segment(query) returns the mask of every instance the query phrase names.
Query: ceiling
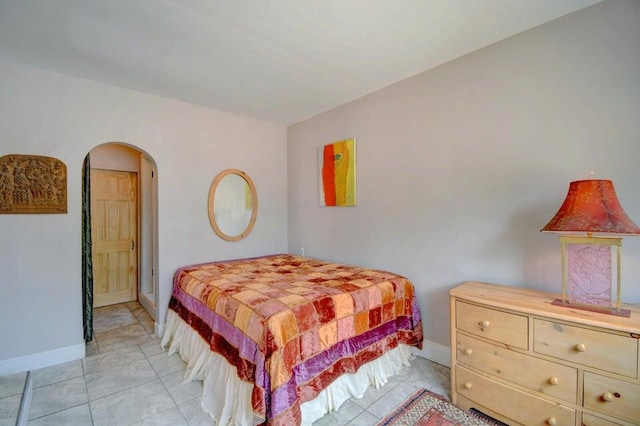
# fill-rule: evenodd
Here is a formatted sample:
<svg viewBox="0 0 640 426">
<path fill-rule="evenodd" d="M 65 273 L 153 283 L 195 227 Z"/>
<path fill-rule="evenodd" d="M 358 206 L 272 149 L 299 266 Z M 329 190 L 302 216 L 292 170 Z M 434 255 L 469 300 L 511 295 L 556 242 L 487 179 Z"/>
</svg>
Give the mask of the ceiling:
<svg viewBox="0 0 640 426">
<path fill-rule="evenodd" d="M 0 0 L 0 60 L 22 64 L 180 100 L 281 125 L 293 124 L 510 36 L 600 1 L 595 0 Z"/>
</svg>

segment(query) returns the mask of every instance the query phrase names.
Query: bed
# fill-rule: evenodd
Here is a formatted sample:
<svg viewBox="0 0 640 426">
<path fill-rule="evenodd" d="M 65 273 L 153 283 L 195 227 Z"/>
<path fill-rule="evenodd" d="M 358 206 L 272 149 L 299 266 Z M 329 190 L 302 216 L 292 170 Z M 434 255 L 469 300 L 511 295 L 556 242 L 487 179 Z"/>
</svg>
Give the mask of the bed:
<svg viewBox="0 0 640 426">
<path fill-rule="evenodd" d="M 168 348 L 169 355 L 178 352 L 187 365 L 184 381 L 203 380 L 202 407 L 219 424 L 260 424 L 279 425 L 310 424 L 327 412 L 335 410 L 348 398 L 362 396 L 369 385 L 379 387 L 409 362 L 412 347 L 421 348 L 423 339 L 421 319 L 412 283 L 404 277 L 388 272 L 328 262 L 284 254 L 187 266 L 177 270 L 174 277 L 174 286 L 161 345 Z"/>
</svg>

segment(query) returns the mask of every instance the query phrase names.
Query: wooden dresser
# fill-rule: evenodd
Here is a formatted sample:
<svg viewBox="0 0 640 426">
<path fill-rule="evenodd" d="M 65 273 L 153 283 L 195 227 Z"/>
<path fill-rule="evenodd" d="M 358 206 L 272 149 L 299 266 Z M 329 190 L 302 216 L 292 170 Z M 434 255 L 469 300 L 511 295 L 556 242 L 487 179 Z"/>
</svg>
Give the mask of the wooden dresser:
<svg viewBox="0 0 640 426">
<path fill-rule="evenodd" d="M 640 307 L 625 305 L 631 312 L 631 318 L 626 318 L 550 305 L 558 295 L 511 287 L 475 282 L 468 282 L 450 291 L 451 334 L 451 358 L 452 401 L 464 408 L 474 408 L 508 424 L 519 425 L 640 425 L 640 380 L 639 375 Z"/>
</svg>

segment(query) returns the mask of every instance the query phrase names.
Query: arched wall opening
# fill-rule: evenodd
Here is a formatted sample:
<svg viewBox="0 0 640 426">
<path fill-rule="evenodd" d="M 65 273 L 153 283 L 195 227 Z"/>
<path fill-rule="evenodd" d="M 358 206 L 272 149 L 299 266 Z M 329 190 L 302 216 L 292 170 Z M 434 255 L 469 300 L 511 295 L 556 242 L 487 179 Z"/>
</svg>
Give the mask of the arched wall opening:
<svg viewBox="0 0 640 426">
<path fill-rule="evenodd" d="M 87 335 L 87 317 L 92 321 L 92 311 L 94 307 L 137 300 L 154 321 L 154 331 L 157 335 L 159 331 L 158 298 L 158 180 L 157 166 L 152 156 L 134 145 L 120 142 L 110 142 L 95 146 L 87 155 L 90 166 L 90 173 L 83 173 L 83 189 L 88 181 L 91 194 L 90 208 L 86 209 L 91 220 L 92 235 L 96 227 L 108 223 L 109 229 L 97 228 L 100 235 L 89 238 L 91 244 L 87 245 L 83 234 L 83 248 L 92 252 L 92 284 L 90 290 L 83 284 L 83 292 L 92 294 L 83 294 L 83 300 L 91 302 L 85 304 L 85 340 Z M 126 241 L 102 243 L 104 235 L 120 233 L 121 226 L 112 222 L 122 219 L 123 215 L 118 213 L 118 207 L 112 208 L 112 214 L 96 209 L 97 205 L 105 205 L 105 200 L 97 201 L 95 197 L 107 187 L 115 191 L 122 188 L 121 182 L 131 182 L 131 205 L 135 212 L 127 222 L 126 226 L 131 228 L 130 244 L 125 235 L 121 239 Z M 126 244 L 135 263 L 125 267 L 128 273 L 116 272 L 119 262 L 115 257 L 123 258 L 122 253 L 111 253 L 113 258 L 109 261 L 109 253 L 97 252 L 102 247 Z M 128 285 L 133 286 L 127 294 L 117 288 L 123 287 L 123 281 L 130 281 Z M 86 267 L 83 258 L 83 282 Z"/>
</svg>

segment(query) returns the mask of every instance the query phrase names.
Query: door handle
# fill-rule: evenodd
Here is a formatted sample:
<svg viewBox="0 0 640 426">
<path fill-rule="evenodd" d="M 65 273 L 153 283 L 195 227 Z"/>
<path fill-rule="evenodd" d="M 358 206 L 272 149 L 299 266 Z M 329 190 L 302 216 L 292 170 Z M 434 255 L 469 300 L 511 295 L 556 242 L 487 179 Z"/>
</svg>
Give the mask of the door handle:
<svg viewBox="0 0 640 426">
<path fill-rule="evenodd" d="M 134 242 L 135 241 L 131 240 L 131 250 L 135 249 L 134 248 Z"/>
</svg>

